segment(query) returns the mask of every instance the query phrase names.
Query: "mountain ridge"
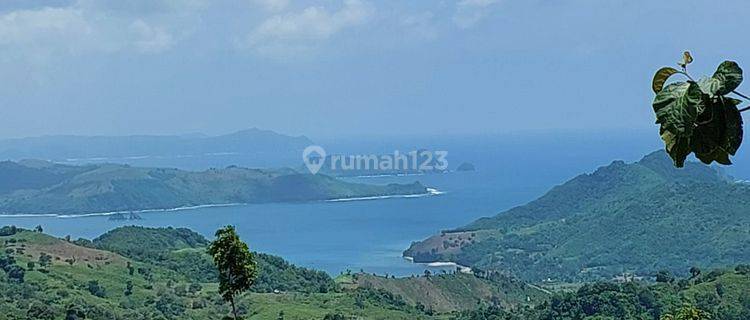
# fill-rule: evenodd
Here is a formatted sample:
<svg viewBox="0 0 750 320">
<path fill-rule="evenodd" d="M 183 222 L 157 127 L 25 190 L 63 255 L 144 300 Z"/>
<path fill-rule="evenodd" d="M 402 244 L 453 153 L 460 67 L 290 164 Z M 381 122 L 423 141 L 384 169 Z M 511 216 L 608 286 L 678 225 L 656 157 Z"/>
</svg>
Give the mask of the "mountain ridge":
<svg viewBox="0 0 750 320">
<path fill-rule="evenodd" d="M 414 244 L 403 253 L 421 262 L 450 261 L 473 267 L 503 270 L 530 282 L 550 278 L 571 281 L 607 279 L 624 272 L 652 275 L 661 268 L 682 274 L 692 265 L 719 267 L 750 260 L 750 232 L 750 217 L 744 213 L 750 211 L 750 186 L 731 181 L 720 170 L 695 163 L 686 163 L 685 169 L 674 169 L 665 152 L 655 152 L 634 163 L 616 161 L 589 174 L 583 174 L 555 187 L 537 199 L 494 216 L 481 218 L 463 227 L 446 231 Z"/>
<path fill-rule="evenodd" d="M 78 214 L 169 209 L 205 205 L 219 205 L 244 203 L 295 202 L 378 196 L 427 194 L 429 190 L 418 182 L 410 184 L 369 185 L 342 181 L 329 176 L 301 174 L 291 169 L 254 169 L 232 166 L 221 169 L 211 169 L 200 171 L 188 171 L 170 168 L 135 167 L 118 164 L 91 164 L 83 166 L 74 166 L 34 161 L 31 167 L 15 162 L 0 162 L 0 177 L 10 177 L 0 181 L 0 212 L 7 214 Z"/>
</svg>

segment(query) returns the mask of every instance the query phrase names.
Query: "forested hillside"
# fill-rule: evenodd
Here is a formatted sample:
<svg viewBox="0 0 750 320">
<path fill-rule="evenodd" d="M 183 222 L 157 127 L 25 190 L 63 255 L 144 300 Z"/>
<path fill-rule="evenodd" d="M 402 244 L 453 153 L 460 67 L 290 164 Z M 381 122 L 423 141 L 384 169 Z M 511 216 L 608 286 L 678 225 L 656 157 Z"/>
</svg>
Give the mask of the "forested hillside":
<svg viewBox="0 0 750 320">
<path fill-rule="evenodd" d="M 188 171 L 166 168 L 143 168 L 114 164 L 71 166 L 42 161 L 0 162 L 0 199 L 0 214 L 76 214 L 175 208 L 202 205 L 245 203 L 310 201 L 345 198 L 405 194 L 427 194 L 426 188 L 417 182 L 410 184 L 372 185 L 345 182 L 325 175 L 300 174 L 290 169 L 267 170 L 263 169 L 251 169 L 232 166 L 226 168 L 201 171 Z"/>
<path fill-rule="evenodd" d="M 670 159 L 663 151 L 648 155 L 638 162 L 629 164 L 618 160 L 589 174 L 583 174 L 553 189 L 539 199 L 489 218 L 482 218 L 462 228 L 445 232 L 411 246 L 403 255 L 414 257 L 416 261 L 452 261 L 482 269 L 502 270 L 532 282 L 545 280 L 574 281 L 605 279 L 627 272 L 648 278 L 663 268 L 682 275 L 692 266 L 715 268 L 750 261 L 750 185 L 733 181 L 714 168 L 690 162 L 682 169 L 674 168 Z"/>
</svg>

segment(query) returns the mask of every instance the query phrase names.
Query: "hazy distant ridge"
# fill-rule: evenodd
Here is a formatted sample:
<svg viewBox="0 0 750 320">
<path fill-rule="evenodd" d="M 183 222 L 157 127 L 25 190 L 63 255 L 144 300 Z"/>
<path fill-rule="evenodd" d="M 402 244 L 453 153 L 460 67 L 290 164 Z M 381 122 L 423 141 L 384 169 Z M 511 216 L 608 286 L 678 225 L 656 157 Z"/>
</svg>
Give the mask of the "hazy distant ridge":
<svg viewBox="0 0 750 320">
<path fill-rule="evenodd" d="M 257 158 L 259 162 L 267 163 L 294 160 L 298 163 L 303 149 L 314 142 L 304 136 L 293 137 L 266 130 L 262 130 L 253 128 L 229 134 L 216 136 L 208 136 L 200 134 L 182 135 L 85 136 L 59 135 L 0 140 L 0 159 L 13 160 L 28 159 L 44 159 L 56 161 L 87 162 L 107 161 L 114 162 L 127 162 L 145 157 L 156 157 L 175 158 L 197 156 L 235 154 L 240 154 Z"/>
</svg>

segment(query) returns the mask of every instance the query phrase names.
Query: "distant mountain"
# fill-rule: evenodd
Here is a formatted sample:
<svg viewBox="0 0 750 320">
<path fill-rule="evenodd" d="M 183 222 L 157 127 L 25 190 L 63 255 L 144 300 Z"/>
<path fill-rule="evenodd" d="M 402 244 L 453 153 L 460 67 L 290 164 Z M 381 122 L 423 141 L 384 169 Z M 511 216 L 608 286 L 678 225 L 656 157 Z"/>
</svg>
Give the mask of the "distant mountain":
<svg viewBox="0 0 750 320">
<path fill-rule="evenodd" d="M 466 162 L 462 162 L 456 169 L 456 171 L 474 171 L 476 170 L 475 166 L 471 163 Z"/>
<path fill-rule="evenodd" d="M 40 161 L 0 162 L 0 199 L 0 214 L 36 213 L 71 214 L 162 209 L 202 205 L 240 203 L 289 202 L 409 194 L 427 194 L 427 189 L 417 182 L 411 184 L 369 185 L 345 182 L 325 175 L 300 174 L 290 169 L 277 169 L 273 170 L 251 169 L 232 166 L 222 169 L 211 169 L 203 171 L 187 171 L 165 168 L 144 168 L 113 164 L 95 164 L 83 166 L 69 166 Z"/>
<path fill-rule="evenodd" d="M 62 135 L 0 140 L 0 159 L 11 160 L 32 159 L 43 159 L 74 164 L 108 162 L 127 163 L 132 165 L 151 166 L 166 166 L 188 168 L 207 168 L 213 166 L 224 166 L 232 164 L 255 167 L 260 166 L 275 167 L 296 165 L 301 159 L 302 150 L 313 142 L 305 136 L 293 137 L 255 128 L 224 135 L 208 136 L 199 134 L 163 136 L 151 135 L 123 136 L 80 136 Z"/>
<path fill-rule="evenodd" d="M 666 153 L 660 151 L 648 155 L 638 162 L 629 164 L 618 160 L 589 174 L 583 174 L 551 190 L 540 198 L 492 217 L 480 219 L 462 228 L 448 231 L 412 245 L 404 254 L 418 261 L 453 261 L 473 267 L 507 271 L 528 281 L 553 280 L 575 280 L 608 279 L 625 271 L 647 276 L 664 269 L 683 275 L 691 266 L 719 267 L 750 261 L 750 185 L 732 181 L 715 168 L 695 163 L 687 163 L 683 169 L 675 169 Z"/>
</svg>

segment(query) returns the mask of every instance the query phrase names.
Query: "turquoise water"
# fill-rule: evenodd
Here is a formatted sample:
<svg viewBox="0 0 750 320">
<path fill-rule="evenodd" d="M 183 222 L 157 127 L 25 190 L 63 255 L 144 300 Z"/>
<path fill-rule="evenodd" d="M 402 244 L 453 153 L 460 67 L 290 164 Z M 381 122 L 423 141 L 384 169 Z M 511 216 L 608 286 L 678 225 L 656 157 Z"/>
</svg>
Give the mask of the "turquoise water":
<svg viewBox="0 0 750 320">
<path fill-rule="evenodd" d="M 130 225 L 188 227 L 210 238 L 218 227 L 229 224 L 236 226 L 242 238 L 254 250 L 280 255 L 294 263 L 327 271 L 333 275 L 349 270 L 401 276 L 422 273 L 427 266 L 403 260 L 401 253 L 411 242 L 425 238 L 443 229 L 455 228 L 481 217 L 495 214 L 538 197 L 551 187 L 583 172 L 589 172 L 616 159 L 632 161 L 657 148 L 659 142 L 635 140 L 628 136 L 587 138 L 563 137 L 557 135 L 496 139 L 453 140 L 441 143 L 421 142 L 415 144 L 450 151 L 449 160 L 454 167 L 465 160 L 474 163 L 479 171 L 400 177 L 350 178 L 355 181 L 381 184 L 395 182 L 408 183 L 416 180 L 445 194 L 419 198 L 402 198 L 341 202 L 320 202 L 285 204 L 263 204 L 205 208 L 178 211 L 144 213 L 141 221 L 111 221 L 102 216 L 71 218 L 45 217 L 0 217 L 0 225 L 10 224 L 30 228 L 40 224 L 47 232 L 60 237 L 70 235 L 74 238 L 93 238 L 117 226 Z M 362 145 L 331 144 L 338 151 L 361 152 Z M 372 152 L 388 152 L 388 144 L 380 144 L 380 149 Z"/>
</svg>

